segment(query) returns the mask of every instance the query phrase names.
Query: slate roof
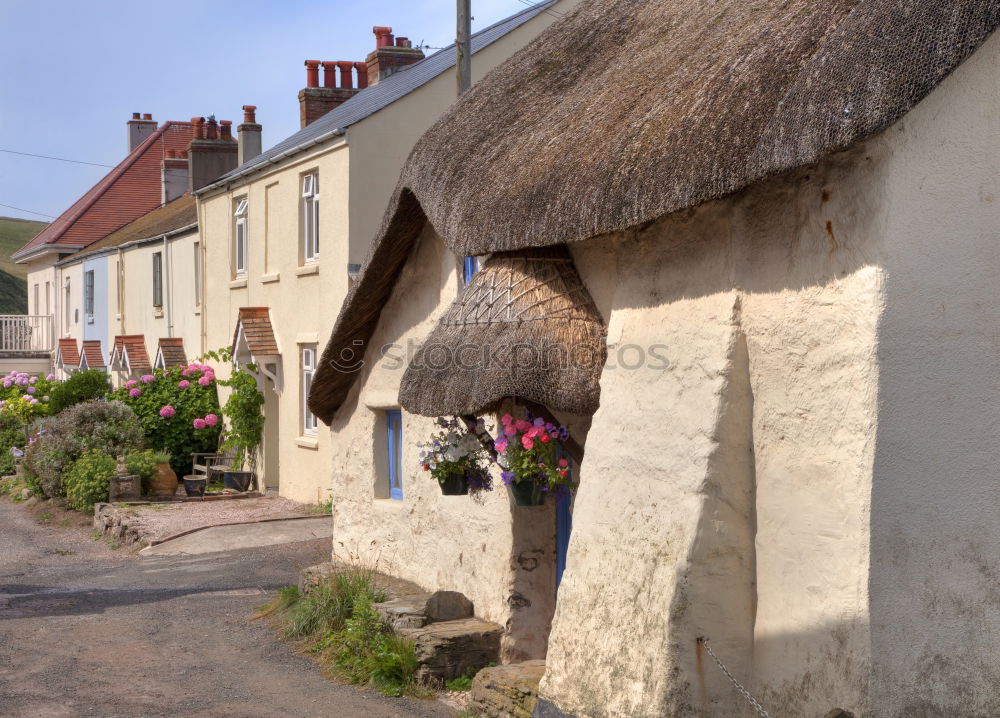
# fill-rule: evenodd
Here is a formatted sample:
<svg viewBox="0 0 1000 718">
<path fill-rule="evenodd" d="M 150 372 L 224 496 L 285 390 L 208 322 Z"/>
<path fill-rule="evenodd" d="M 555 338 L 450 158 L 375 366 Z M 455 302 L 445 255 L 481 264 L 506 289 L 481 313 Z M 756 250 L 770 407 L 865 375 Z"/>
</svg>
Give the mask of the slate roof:
<svg viewBox="0 0 1000 718">
<path fill-rule="evenodd" d="M 183 344 L 183 338 L 179 337 L 173 337 L 171 338 L 160 338 L 157 356 L 157 363 L 159 364 L 162 357 L 162 366 L 166 368 L 177 366 L 186 366 L 187 360 Z"/>
<path fill-rule="evenodd" d="M 100 340 L 83 340 L 83 352 L 87 368 L 92 369 L 104 369 L 106 366 Z"/>
<path fill-rule="evenodd" d="M 198 194 L 269 164 L 271 160 L 300 145 L 313 141 L 338 129 L 344 129 L 364 119 L 417 89 L 455 66 L 455 46 L 452 44 L 421 61 L 396 72 L 375 84 L 359 92 L 348 101 L 330 111 L 322 117 L 204 188 L 195 192 Z M 554 5 L 558 0 L 547 0 L 519 12 L 474 34 L 471 39 L 473 54 L 495 42 Z"/>
<path fill-rule="evenodd" d="M 75 367 L 80 365 L 80 353 L 76 339 L 70 338 L 60 338 L 58 341 L 58 359 L 61 365 Z"/>
<path fill-rule="evenodd" d="M 180 197 L 145 214 L 89 246 L 86 251 L 73 255 L 73 261 L 101 251 L 144 239 L 154 238 L 193 225 L 197 225 L 197 211 L 195 198 L 186 193 Z"/>
<path fill-rule="evenodd" d="M 78 200 L 14 254 L 12 258 L 16 260 L 46 245 L 56 244 L 70 249 L 87 247 L 128 223 L 156 208 L 161 203 L 161 162 L 167 150 L 185 150 L 191 138 L 193 125 L 189 122 L 168 121 L 160 127 Z"/>
<path fill-rule="evenodd" d="M 265 307 L 240 307 L 239 312 L 239 319 L 234 333 L 233 350 L 235 355 L 241 328 L 250 352 L 255 356 L 278 355 L 279 351 L 269 316 L 269 309 Z"/>
</svg>

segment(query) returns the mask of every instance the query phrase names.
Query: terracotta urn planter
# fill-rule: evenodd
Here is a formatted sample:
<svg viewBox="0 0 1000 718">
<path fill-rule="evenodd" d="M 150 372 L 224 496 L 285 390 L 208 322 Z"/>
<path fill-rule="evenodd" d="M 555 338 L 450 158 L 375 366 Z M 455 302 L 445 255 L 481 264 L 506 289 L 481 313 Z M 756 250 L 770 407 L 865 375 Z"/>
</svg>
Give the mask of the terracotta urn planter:
<svg viewBox="0 0 1000 718">
<path fill-rule="evenodd" d="M 151 496 L 158 497 L 171 497 L 175 495 L 178 487 L 178 480 L 176 474 L 171 468 L 169 463 L 157 463 L 157 469 L 150 480 L 149 492 Z"/>
</svg>

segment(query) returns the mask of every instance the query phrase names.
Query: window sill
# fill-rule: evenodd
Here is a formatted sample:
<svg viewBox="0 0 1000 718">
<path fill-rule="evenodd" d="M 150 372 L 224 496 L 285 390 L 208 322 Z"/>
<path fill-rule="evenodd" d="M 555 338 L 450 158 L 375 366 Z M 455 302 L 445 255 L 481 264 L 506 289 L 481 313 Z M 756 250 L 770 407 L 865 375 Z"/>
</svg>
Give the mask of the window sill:
<svg viewBox="0 0 1000 718">
<path fill-rule="evenodd" d="M 318 450 L 319 445 L 318 438 L 306 436 L 301 436 L 295 438 L 295 444 L 300 447 L 314 450 Z"/>
<path fill-rule="evenodd" d="M 319 272 L 319 264 L 318 263 L 314 264 L 309 264 L 299 267 L 295 270 L 296 276 L 303 277 L 301 276 L 317 275 Z"/>
<path fill-rule="evenodd" d="M 229 284 L 229 289 L 237 289 L 246 288 L 248 284 L 247 278 L 243 277 L 232 280 Z"/>
<path fill-rule="evenodd" d="M 193 313 L 194 313 L 195 316 L 200 316 L 201 314 L 201 310 L 200 308 L 196 308 Z"/>
<path fill-rule="evenodd" d="M 262 284 L 274 283 L 280 281 L 280 272 L 275 272 L 261 275 L 260 280 Z"/>
</svg>

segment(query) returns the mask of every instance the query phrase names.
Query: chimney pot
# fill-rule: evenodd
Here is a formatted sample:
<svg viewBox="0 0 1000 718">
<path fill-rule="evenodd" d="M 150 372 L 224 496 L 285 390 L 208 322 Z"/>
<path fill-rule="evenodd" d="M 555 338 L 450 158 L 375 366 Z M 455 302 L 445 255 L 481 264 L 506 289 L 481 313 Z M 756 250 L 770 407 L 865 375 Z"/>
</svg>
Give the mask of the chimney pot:
<svg viewBox="0 0 1000 718">
<path fill-rule="evenodd" d="M 307 87 L 312 88 L 319 86 L 319 69 L 320 61 L 306 60 L 304 63 L 307 70 Z"/>
<path fill-rule="evenodd" d="M 409 48 L 410 46 L 410 41 L 405 37 L 397 37 L 395 43 L 396 47 Z"/>
<path fill-rule="evenodd" d="M 353 71 L 354 63 L 350 61 L 338 61 L 336 64 L 340 73 L 340 82 L 339 87 L 345 89 L 353 89 Z"/>
<path fill-rule="evenodd" d="M 220 128 L 220 135 L 221 139 L 226 140 L 232 140 L 232 121 L 228 120 L 222 120 L 219 122 Z"/>
<path fill-rule="evenodd" d="M 336 88 L 336 62 L 325 61 L 320 63 L 323 68 L 323 86 L 326 88 Z"/>
<path fill-rule="evenodd" d="M 138 112 L 133 112 L 132 115 L 132 119 L 135 120 L 139 120 L 140 118 L 140 113 Z"/>
<path fill-rule="evenodd" d="M 368 84 L 368 67 L 366 62 L 355 62 L 353 64 L 358 76 L 357 88 L 362 89 L 367 88 Z"/>
<path fill-rule="evenodd" d="M 152 120 L 152 116 L 151 113 L 144 113 L 142 117 L 143 120 Z"/>
<path fill-rule="evenodd" d="M 244 112 L 244 124 L 256 124 L 255 112 L 258 106 L 250 105 L 244 105 L 242 108 Z"/>
<path fill-rule="evenodd" d="M 375 26 L 373 29 L 373 33 L 376 37 L 376 48 L 380 48 L 393 45 L 393 41 L 392 28 L 385 26 Z"/>
</svg>

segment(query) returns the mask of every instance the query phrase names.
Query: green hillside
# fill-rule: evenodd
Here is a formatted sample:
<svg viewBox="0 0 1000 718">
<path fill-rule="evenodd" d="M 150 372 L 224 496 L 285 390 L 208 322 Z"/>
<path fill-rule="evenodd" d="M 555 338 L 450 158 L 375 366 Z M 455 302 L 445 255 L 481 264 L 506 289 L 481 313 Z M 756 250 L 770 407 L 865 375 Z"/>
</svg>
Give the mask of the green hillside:
<svg viewBox="0 0 1000 718">
<path fill-rule="evenodd" d="M 0 269 L 16 278 L 25 279 L 27 270 L 25 266 L 14 264 L 10 259 L 10 255 L 17 250 L 44 228 L 47 223 L 6 217 L 0 217 Z"/>
<path fill-rule="evenodd" d="M 22 246 L 47 225 L 43 222 L 4 217 L 0 217 L 0 314 L 22 314 L 27 312 L 27 288 L 25 280 L 27 269 L 24 265 L 17 265 L 10 259 L 10 255 Z"/>
</svg>

